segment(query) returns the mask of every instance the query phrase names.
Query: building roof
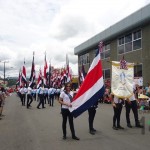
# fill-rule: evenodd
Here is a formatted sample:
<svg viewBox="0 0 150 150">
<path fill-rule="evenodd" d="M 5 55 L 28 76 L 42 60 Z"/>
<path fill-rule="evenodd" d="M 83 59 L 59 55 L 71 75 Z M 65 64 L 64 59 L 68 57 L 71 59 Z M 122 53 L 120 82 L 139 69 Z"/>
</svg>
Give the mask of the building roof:
<svg viewBox="0 0 150 150">
<path fill-rule="evenodd" d="M 111 26 L 105 30 L 103 31 L 91 38 L 86 41 L 78 46 L 74 48 L 74 54 L 77 55 L 84 52 L 89 49 L 97 45 L 101 41 L 107 41 L 114 38 L 122 33 L 123 33 L 132 29 L 145 24 L 150 21 L 150 4 L 148 4 L 148 5 L 135 12 L 122 20 Z"/>
</svg>

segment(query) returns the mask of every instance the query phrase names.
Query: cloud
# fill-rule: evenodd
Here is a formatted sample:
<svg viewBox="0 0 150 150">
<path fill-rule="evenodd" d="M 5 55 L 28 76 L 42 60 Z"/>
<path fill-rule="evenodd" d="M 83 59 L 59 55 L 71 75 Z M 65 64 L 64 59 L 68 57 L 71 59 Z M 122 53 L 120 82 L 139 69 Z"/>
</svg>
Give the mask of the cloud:
<svg viewBox="0 0 150 150">
<path fill-rule="evenodd" d="M 52 65 L 56 67 L 61 67 L 65 65 L 66 54 L 68 54 L 70 65 L 72 68 L 74 74 L 78 74 L 77 62 L 78 64 L 78 58 L 74 54 L 74 48 L 85 41 L 94 36 L 100 32 L 105 29 L 149 3 L 150 3 L 150 0 L 128 0 L 124 1 L 116 0 L 107 0 L 103 1 L 97 0 L 34 0 L 6 0 L 4 1 L 0 1 L 0 60 L 9 60 L 9 63 L 7 65 L 7 69 L 10 76 L 18 76 L 19 69 L 22 67 L 24 59 L 25 58 L 27 70 L 27 76 L 30 76 L 30 72 L 31 68 L 33 51 L 35 51 L 35 58 L 36 70 L 38 73 L 39 67 L 43 68 L 44 64 L 45 50 L 46 54 L 48 63 L 51 61 Z M 4 64 L 0 63 L 0 77 L 3 73 L 3 65 Z M 9 69 L 13 66 L 14 69 Z"/>
</svg>

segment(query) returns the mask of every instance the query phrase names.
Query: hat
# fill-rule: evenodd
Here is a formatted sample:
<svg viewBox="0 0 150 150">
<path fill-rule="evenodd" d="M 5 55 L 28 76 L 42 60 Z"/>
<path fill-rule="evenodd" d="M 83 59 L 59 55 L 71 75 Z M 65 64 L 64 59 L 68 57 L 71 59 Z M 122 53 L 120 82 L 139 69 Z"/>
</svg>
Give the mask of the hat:
<svg viewBox="0 0 150 150">
<path fill-rule="evenodd" d="M 149 97 L 145 95 L 141 94 L 139 94 L 138 97 L 140 99 L 149 99 Z"/>
</svg>

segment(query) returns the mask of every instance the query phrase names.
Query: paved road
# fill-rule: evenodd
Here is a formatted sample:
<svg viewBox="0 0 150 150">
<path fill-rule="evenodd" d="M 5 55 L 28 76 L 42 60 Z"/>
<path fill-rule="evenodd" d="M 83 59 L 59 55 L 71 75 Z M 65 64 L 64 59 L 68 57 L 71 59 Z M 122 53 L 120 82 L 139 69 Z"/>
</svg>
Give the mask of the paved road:
<svg viewBox="0 0 150 150">
<path fill-rule="evenodd" d="M 121 119 L 121 125 L 125 127 L 125 130 L 120 130 L 116 131 L 112 129 L 112 120 L 113 112 L 112 108 L 110 104 L 100 104 L 97 110 L 96 118 L 94 123 L 95 127 L 98 131 L 96 135 L 90 135 L 88 132 L 88 116 L 86 112 L 79 117 L 74 120 L 76 133 L 79 138 L 80 136 L 80 141 L 76 141 L 71 139 L 70 131 L 68 126 L 68 139 L 63 141 L 62 137 L 62 133 L 61 124 L 62 120 L 60 112 L 60 105 L 56 101 L 54 107 L 49 107 L 47 104 L 45 109 L 36 109 L 37 104 L 38 103 L 34 101 L 31 109 L 26 109 L 26 107 L 21 106 L 21 103 L 18 97 L 14 94 L 7 98 L 6 101 L 3 114 L 5 115 L 1 121 L 0 119 L 0 150 L 62 150 L 97 150 L 99 149 L 104 150 L 148 150 L 150 147 L 150 131 L 148 130 L 148 126 L 146 123 L 146 129 L 145 134 L 141 134 L 141 130 L 135 127 L 131 129 L 126 127 L 125 116 L 125 112 L 123 108 Z M 144 115 L 147 123 L 150 118 L 150 113 L 148 114 L 140 114 L 140 118 Z M 133 115 L 131 117 L 133 124 L 134 122 Z"/>
</svg>

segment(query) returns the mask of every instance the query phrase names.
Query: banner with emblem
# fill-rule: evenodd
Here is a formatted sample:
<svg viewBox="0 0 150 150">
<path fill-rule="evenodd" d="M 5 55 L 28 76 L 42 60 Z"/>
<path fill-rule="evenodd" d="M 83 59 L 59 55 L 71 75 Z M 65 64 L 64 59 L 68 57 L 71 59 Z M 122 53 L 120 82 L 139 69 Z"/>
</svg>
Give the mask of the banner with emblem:
<svg viewBox="0 0 150 150">
<path fill-rule="evenodd" d="M 125 67 L 121 67 L 121 62 L 116 61 L 112 61 L 112 79 L 111 88 L 112 94 L 113 94 L 118 97 L 121 98 L 129 98 L 133 93 L 134 73 L 134 63 L 126 63 L 126 66 Z"/>
</svg>

